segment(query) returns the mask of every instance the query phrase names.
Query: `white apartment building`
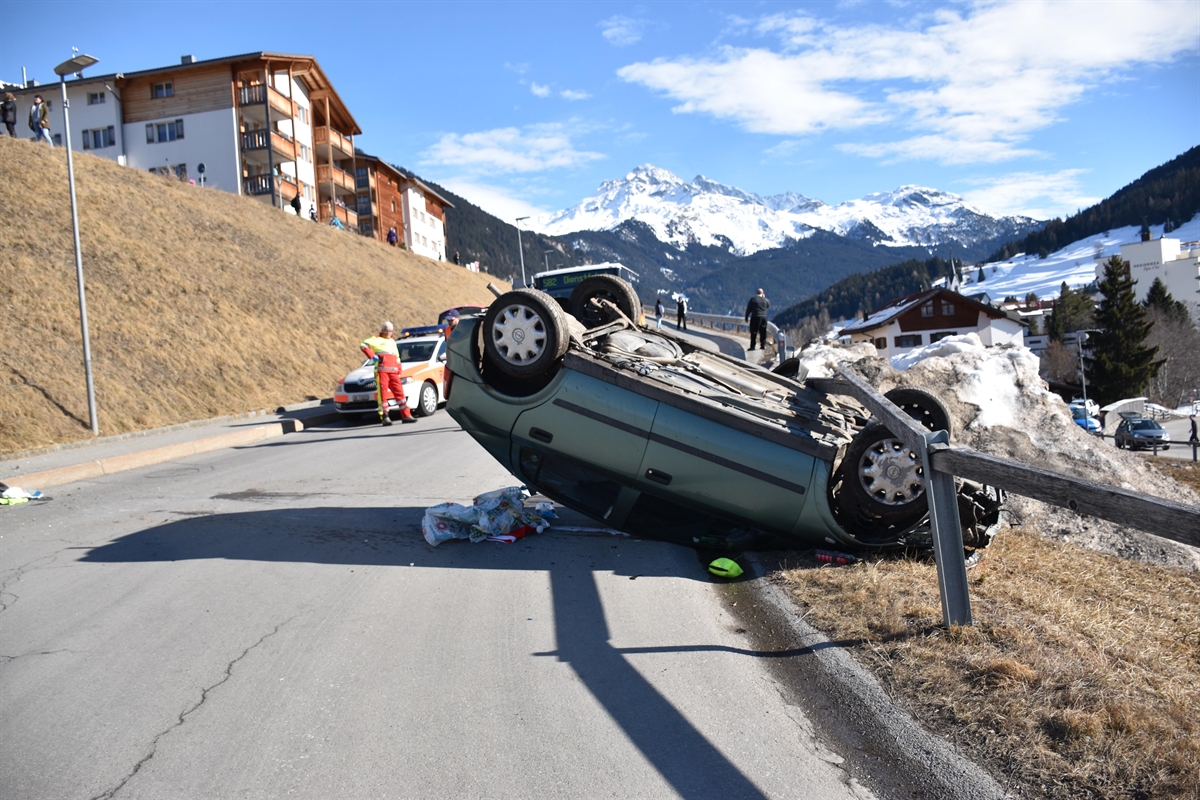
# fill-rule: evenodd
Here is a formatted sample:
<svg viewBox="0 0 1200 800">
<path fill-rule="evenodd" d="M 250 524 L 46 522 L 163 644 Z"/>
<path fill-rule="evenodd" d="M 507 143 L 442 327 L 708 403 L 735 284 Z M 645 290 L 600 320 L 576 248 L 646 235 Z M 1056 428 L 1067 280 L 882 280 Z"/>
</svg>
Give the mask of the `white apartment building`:
<svg viewBox="0 0 1200 800">
<path fill-rule="evenodd" d="M 1130 264 L 1130 276 L 1135 282 L 1135 295 L 1139 302 L 1144 301 L 1151 285 L 1156 277 L 1160 279 L 1174 298 L 1193 307 L 1200 299 L 1200 242 L 1183 243 L 1179 240 L 1164 236 L 1158 239 L 1151 239 L 1146 235 L 1141 241 L 1120 245 L 1121 258 Z M 1109 258 L 1097 258 L 1096 272 L 1098 279 L 1103 279 L 1104 267 Z"/>
<path fill-rule="evenodd" d="M 67 80 L 66 85 L 70 106 L 72 147 L 133 167 L 200 183 L 211 188 L 252 196 L 292 213 L 291 199 L 300 196 L 302 216 L 315 212 L 322 222 L 336 218 L 349 229 L 356 230 L 353 136 L 362 132 L 313 57 L 259 52 L 201 61 L 185 55 L 180 64 L 149 70 Z M 51 132 L 57 144 L 65 144 L 60 84 L 13 89 L 18 99 L 18 125 L 25 126 L 34 96 L 40 93 L 51 109 Z"/>
<path fill-rule="evenodd" d="M 407 185 L 403 187 L 402 195 L 405 244 L 411 252 L 441 261 L 446 260 L 445 243 L 445 208 L 454 206 L 431 188 L 411 176 L 407 176 Z"/>
</svg>

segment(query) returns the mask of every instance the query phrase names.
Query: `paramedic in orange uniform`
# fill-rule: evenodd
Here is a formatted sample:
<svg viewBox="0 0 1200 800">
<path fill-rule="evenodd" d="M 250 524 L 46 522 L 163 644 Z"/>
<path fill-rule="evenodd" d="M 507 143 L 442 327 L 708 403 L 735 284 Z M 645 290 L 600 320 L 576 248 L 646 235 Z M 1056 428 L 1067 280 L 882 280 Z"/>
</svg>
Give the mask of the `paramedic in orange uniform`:
<svg viewBox="0 0 1200 800">
<path fill-rule="evenodd" d="M 378 335 L 367 339 L 361 343 L 360 348 L 366 356 L 374 360 L 378 407 L 382 425 L 387 426 L 391 425 L 390 413 L 397 411 L 402 422 L 407 423 L 417 422 L 407 405 L 401 381 L 399 355 L 394 336 L 394 327 L 392 323 L 384 321 Z"/>
</svg>

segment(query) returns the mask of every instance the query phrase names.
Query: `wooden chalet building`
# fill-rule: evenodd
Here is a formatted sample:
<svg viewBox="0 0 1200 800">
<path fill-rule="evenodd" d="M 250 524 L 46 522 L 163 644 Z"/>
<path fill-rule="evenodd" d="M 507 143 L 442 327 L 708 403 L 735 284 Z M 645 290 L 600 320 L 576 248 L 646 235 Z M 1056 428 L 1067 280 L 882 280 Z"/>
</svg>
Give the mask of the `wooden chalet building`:
<svg viewBox="0 0 1200 800">
<path fill-rule="evenodd" d="M 380 158 L 358 151 L 356 172 L 358 227 L 360 233 L 385 242 L 389 230 L 394 227 L 400 239 L 411 252 L 438 260 L 446 260 L 445 246 L 446 232 L 446 209 L 453 208 L 453 204 L 414 176 L 396 168 Z"/>
<path fill-rule="evenodd" d="M 876 348 L 880 357 L 888 358 L 937 341 L 948 336 L 977 333 L 984 345 L 1023 344 L 1024 324 L 1016 312 L 1008 312 L 941 287 L 937 287 L 898 299 L 874 311 L 865 319 L 856 321 L 841 330 L 841 337 L 849 336 L 852 343 L 871 342 Z"/>
</svg>

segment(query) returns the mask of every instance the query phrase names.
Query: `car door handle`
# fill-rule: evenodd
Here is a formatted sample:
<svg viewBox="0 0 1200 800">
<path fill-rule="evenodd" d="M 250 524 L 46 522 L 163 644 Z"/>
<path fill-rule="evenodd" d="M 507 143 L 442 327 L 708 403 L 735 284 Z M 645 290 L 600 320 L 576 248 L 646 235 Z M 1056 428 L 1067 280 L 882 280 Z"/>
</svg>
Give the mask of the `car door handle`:
<svg viewBox="0 0 1200 800">
<path fill-rule="evenodd" d="M 529 434 L 531 438 L 546 443 L 552 443 L 553 435 L 547 431 L 536 427 L 531 427 Z"/>
<path fill-rule="evenodd" d="M 671 475 L 656 469 L 651 468 L 646 471 L 645 476 L 647 479 L 654 482 L 665 486 L 670 484 L 672 480 L 672 476 Z"/>
</svg>

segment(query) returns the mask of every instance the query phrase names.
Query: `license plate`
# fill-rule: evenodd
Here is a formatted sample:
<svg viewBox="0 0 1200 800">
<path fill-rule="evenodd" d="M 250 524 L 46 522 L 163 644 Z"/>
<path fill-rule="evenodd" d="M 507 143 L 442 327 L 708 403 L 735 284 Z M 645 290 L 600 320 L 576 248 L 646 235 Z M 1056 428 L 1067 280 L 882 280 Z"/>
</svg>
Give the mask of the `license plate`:
<svg viewBox="0 0 1200 800">
<path fill-rule="evenodd" d="M 359 393 L 350 395 L 350 402 L 367 402 L 375 399 L 375 395 L 372 393 Z"/>
</svg>

